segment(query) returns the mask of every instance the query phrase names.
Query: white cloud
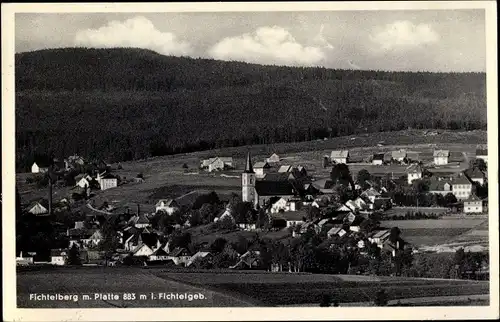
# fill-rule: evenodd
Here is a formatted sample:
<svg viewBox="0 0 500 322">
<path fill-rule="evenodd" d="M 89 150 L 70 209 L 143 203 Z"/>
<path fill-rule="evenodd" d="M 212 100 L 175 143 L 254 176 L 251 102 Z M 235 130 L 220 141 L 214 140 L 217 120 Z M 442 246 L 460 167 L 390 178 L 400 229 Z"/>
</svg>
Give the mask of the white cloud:
<svg viewBox="0 0 500 322">
<path fill-rule="evenodd" d="M 302 65 L 304 66 L 317 65 L 325 59 L 325 54 L 321 47 L 305 46 L 297 42 L 290 32 L 283 28 L 278 26 L 272 27 L 261 27 L 251 34 L 249 33 L 234 37 L 228 37 L 223 39 L 210 48 L 208 52 L 211 57 L 222 60 L 230 60 L 243 61 L 252 63 L 286 65 Z"/>
<path fill-rule="evenodd" d="M 330 50 L 334 49 L 334 48 L 326 39 L 323 34 L 324 27 L 323 23 L 320 28 L 320 30 L 318 34 L 314 37 L 314 41 L 317 43 Z"/>
<path fill-rule="evenodd" d="M 192 49 L 189 43 L 178 40 L 175 34 L 168 32 L 163 32 L 157 29 L 150 20 L 142 16 L 138 16 L 124 21 L 111 21 L 108 24 L 97 29 L 89 29 L 77 31 L 74 41 L 76 45 L 81 46 L 101 48 L 126 47 L 135 47 L 153 50 L 161 54 L 168 55 L 187 55 L 191 53 Z"/>
<path fill-rule="evenodd" d="M 416 25 L 407 20 L 403 21 L 399 20 L 387 25 L 383 28 L 373 32 L 370 36 L 371 41 L 376 44 L 379 49 L 383 51 L 398 50 L 418 47 L 422 45 L 434 43 L 440 40 L 439 34 L 433 30 L 431 25 L 425 24 L 420 24 Z"/>
</svg>

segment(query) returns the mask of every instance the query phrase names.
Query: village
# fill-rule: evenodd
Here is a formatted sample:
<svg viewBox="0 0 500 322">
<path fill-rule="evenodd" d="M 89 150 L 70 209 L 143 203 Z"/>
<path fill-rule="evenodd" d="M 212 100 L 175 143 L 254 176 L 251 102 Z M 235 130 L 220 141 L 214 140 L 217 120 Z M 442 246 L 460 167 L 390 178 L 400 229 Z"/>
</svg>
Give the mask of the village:
<svg viewBox="0 0 500 322">
<path fill-rule="evenodd" d="M 348 270 L 338 269 L 340 273 L 364 274 L 368 270 L 360 264 L 359 256 L 371 259 L 385 253 L 394 267 L 412 253 L 418 252 L 418 247 L 404 240 L 404 231 L 396 227 L 385 227 L 379 223 L 391 210 L 400 209 L 401 217 L 433 218 L 439 216 L 432 209 L 446 209 L 445 214 L 461 214 L 473 216 L 487 213 L 487 150 L 478 149 L 465 168 L 452 160 L 453 152 L 446 150 L 434 150 L 432 160 L 420 160 L 419 155 L 403 149 L 372 155 L 363 160 L 354 160 L 347 149 L 334 151 L 322 159 L 323 168 L 330 171 L 330 177 L 320 178 L 309 175 L 307 169 L 299 164 L 289 164 L 275 153 L 263 160 L 253 160 L 249 152 L 243 164 L 237 165 L 230 156 L 216 156 L 200 161 L 199 172 L 216 173 L 230 169 L 233 173 L 241 172 L 241 195 L 232 192 L 230 200 L 222 200 L 215 192 L 201 194 L 194 191 L 177 198 L 157 199 L 152 213 L 145 213 L 138 204 L 136 210 L 118 211 L 108 202 L 96 206 L 92 197 L 101 190 L 116 189 L 129 182 L 139 184 L 145 180 L 142 175 L 126 180 L 114 175 L 110 165 L 105 162 L 87 162 L 77 154 L 62 161 L 56 160 L 46 163 L 35 161 L 31 169 L 32 175 L 48 178 L 49 198 L 32 203 L 23 210 L 23 216 L 50 219 L 56 241 L 43 257 L 30 249 L 18 249 L 17 265 L 70 265 L 143 266 L 244 269 L 298 272 L 306 269 L 297 246 L 313 242 L 317 247 L 354 253 L 358 256 L 356 261 L 349 260 Z M 52 195 L 52 185 L 61 181 L 69 181 L 73 184 L 67 197 L 54 201 Z M 74 220 L 60 219 L 73 209 L 76 203 L 88 209 L 85 215 Z M 393 165 L 405 170 L 395 174 Z M 203 235 L 214 235 L 213 239 L 203 240 Z M 350 168 L 362 168 L 356 173 L 351 173 Z M 67 178 L 69 173 L 75 176 L 71 180 Z M 390 274 L 400 274 L 399 268 Z"/>
</svg>

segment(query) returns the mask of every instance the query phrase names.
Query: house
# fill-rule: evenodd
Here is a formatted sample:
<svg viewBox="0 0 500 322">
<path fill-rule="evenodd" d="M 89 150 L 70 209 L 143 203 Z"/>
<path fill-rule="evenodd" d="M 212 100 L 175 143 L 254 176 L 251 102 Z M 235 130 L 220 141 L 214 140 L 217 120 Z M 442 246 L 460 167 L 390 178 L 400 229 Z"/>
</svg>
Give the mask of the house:
<svg viewBox="0 0 500 322">
<path fill-rule="evenodd" d="M 293 171 L 293 167 L 290 165 L 283 165 L 279 167 L 278 172 L 279 173 L 286 173 L 291 172 Z"/>
<path fill-rule="evenodd" d="M 327 238 L 332 238 L 335 236 L 341 237 L 345 235 L 346 235 L 347 232 L 342 228 L 340 227 L 332 227 L 327 233 Z"/>
<path fill-rule="evenodd" d="M 91 182 L 93 181 L 92 177 L 91 177 L 88 175 L 82 176 L 84 175 L 79 175 L 75 177 L 76 185 L 77 186 L 81 188 L 84 188 L 91 187 Z"/>
<path fill-rule="evenodd" d="M 324 208 L 328 206 L 329 202 L 328 198 L 316 198 L 311 204 L 312 207 L 315 207 L 319 209 Z"/>
<path fill-rule="evenodd" d="M 29 205 L 27 209 L 27 212 L 34 215 L 39 216 L 45 216 L 49 215 L 49 212 L 48 207 L 49 209 L 48 201 L 44 199 L 39 200 L 41 201 L 34 202 Z"/>
<path fill-rule="evenodd" d="M 246 223 L 237 223 L 237 226 L 241 229 L 247 231 L 252 231 L 256 229 L 256 223 L 248 223 L 244 222 Z"/>
<path fill-rule="evenodd" d="M 170 199 L 161 199 L 156 203 L 155 208 L 157 213 L 161 211 L 165 212 L 170 215 L 172 215 L 176 210 L 180 209 L 180 207 L 176 200 Z"/>
<path fill-rule="evenodd" d="M 421 179 L 423 174 L 423 171 L 421 166 L 417 164 L 412 164 L 406 168 L 408 184 L 410 184 L 415 180 Z"/>
<path fill-rule="evenodd" d="M 58 171 L 62 171 L 66 170 L 65 162 L 60 160 L 56 158 L 54 158 L 52 164 L 55 170 L 56 169 Z"/>
<path fill-rule="evenodd" d="M 144 256 L 149 257 L 154 252 L 151 247 L 146 244 L 143 243 L 134 248 L 132 255 L 132 256 L 136 257 L 140 257 Z"/>
<path fill-rule="evenodd" d="M 151 224 L 148 218 L 145 214 L 141 214 L 139 215 L 135 215 L 130 218 L 128 224 L 140 229 L 141 228 L 146 228 L 151 226 Z"/>
<path fill-rule="evenodd" d="M 282 219 L 286 221 L 286 228 L 291 227 L 303 224 L 306 220 L 307 215 L 305 211 L 287 211 L 285 212 L 281 212 L 273 215 L 273 217 L 278 219 Z"/>
<path fill-rule="evenodd" d="M 382 230 L 374 232 L 368 237 L 369 242 L 377 244 L 378 247 L 381 248 L 383 247 L 383 243 L 389 238 L 390 234 L 390 230 Z"/>
<path fill-rule="evenodd" d="M 231 157 L 213 157 L 215 158 L 210 158 L 202 161 L 201 167 L 203 168 L 207 168 L 209 172 L 215 171 L 218 170 L 223 170 L 226 168 L 232 168 L 233 166 L 233 158 Z"/>
<path fill-rule="evenodd" d="M 339 150 L 337 151 L 332 151 L 330 156 L 331 162 L 335 162 L 337 164 L 346 164 L 348 163 L 349 155 L 349 151 L 347 150 Z"/>
<path fill-rule="evenodd" d="M 454 179 L 451 184 L 452 186 L 452 192 L 458 200 L 463 200 L 468 199 L 473 192 L 473 185 L 471 181 L 465 175 L 461 175 L 460 177 Z"/>
<path fill-rule="evenodd" d="M 189 259 L 186 263 L 185 266 L 188 267 L 192 265 L 196 260 L 206 259 L 210 259 L 214 256 L 208 251 L 199 251 L 192 256 Z"/>
<path fill-rule="evenodd" d="M 349 222 L 349 230 L 355 232 L 360 232 L 361 228 L 360 226 L 363 221 L 365 220 L 362 216 L 358 216 L 354 215 L 354 219 L 352 220 L 350 220 L 350 216 L 354 214 L 350 214 L 347 218 Z"/>
<path fill-rule="evenodd" d="M 280 210 L 285 211 L 295 211 L 300 209 L 301 205 L 301 204 L 300 200 L 292 200 L 285 198 L 280 198 L 275 202 L 271 205 L 270 213 L 278 213 Z"/>
<path fill-rule="evenodd" d="M 429 193 L 438 194 L 440 194 L 444 196 L 449 193 L 452 193 L 452 186 L 450 181 L 446 180 L 431 179 L 430 181 L 429 188 Z"/>
<path fill-rule="evenodd" d="M 24 256 L 23 255 L 22 250 L 19 254 L 19 256 L 16 256 L 16 265 L 19 266 L 25 266 L 32 265 L 34 262 L 34 258 L 32 255 Z"/>
<path fill-rule="evenodd" d="M 51 249 L 50 251 L 50 255 L 51 261 L 49 262 L 53 265 L 59 265 L 57 266 L 65 265 L 68 257 L 68 251 L 65 249 Z"/>
<path fill-rule="evenodd" d="M 283 198 L 289 200 L 293 198 L 298 194 L 298 190 L 291 181 L 279 179 L 275 180 L 266 180 L 269 174 L 264 177 L 265 180 L 259 180 L 255 182 L 255 199 L 256 205 L 265 205 L 270 203 L 271 198 L 276 197 Z"/>
<path fill-rule="evenodd" d="M 465 175 L 473 182 L 475 182 L 481 185 L 481 186 L 484 185 L 485 180 L 485 176 L 483 172 L 477 168 L 473 168 L 475 169 L 469 169 L 465 171 Z"/>
<path fill-rule="evenodd" d="M 373 154 L 372 164 L 375 165 L 383 165 L 384 161 L 384 155 L 383 153 Z"/>
<path fill-rule="evenodd" d="M 67 170 L 68 170 L 74 167 L 75 166 L 81 166 L 85 165 L 85 160 L 81 157 L 75 154 L 75 155 L 70 156 L 65 160 L 64 160 Z"/>
<path fill-rule="evenodd" d="M 32 165 L 31 170 L 32 173 L 44 173 L 48 172 L 50 165 L 48 162 L 45 162 L 41 160 L 37 160 L 39 161 L 35 161 Z"/>
<path fill-rule="evenodd" d="M 464 213 L 482 213 L 483 211 L 483 201 L 474 194 L 471 194 L 469 198 L 465 200 L 464 201 Z"/>
<path fill-rule="evenodd" d="M 402 149 L 399 150 L 390 152 L 392 153 L 391 154 L 392 160 L 399 161 L 397 162 L 402 162 L 407 158 L 407 154 L 406 150 Z"/>
<path fill-rule="evenodd" d="M 173 251 L 168 254 L 168 259 L 169 259 L 173 260 L 176 265 L 185 265 L 191 258 L 192 257 L 188 250 L 184 248 L 176 247 Z"/>
<path fill-rule="evenodd" d="M 99 245 L 103 240 L 104 238 L 102 233 L 100 229 L 96 229 L 88 239 L 88 243 L 87 247 L 95 247 Z"/>
<path fill-rule="evenodd" d="M 271 168 L 271 167 L 268 162 L 256 162 L 253 167 L 256 177 L 259 178 L 263 177 Z"/>
<path fill-rule="evenodd" d="M 260 266 L 260 251 L 256 250 L 250 250 L 245 253 L 241 255 L 238 262 L 234 265 L 229 267 L 231 269 L 251 269 L 256 268 Z"/>
<path fill-rule="evenodd" d="M 448 164 L 449 157 L 450 153 L 448 150 L 435 150 L 433 154 L 434 160 L 434 164 L 437 165 L 444 165 Z"/>
<path fill-rule="evenodd" d="M 486 149 L 477 149 L 476 152 L 476 159 L 483 159 L 486 164 L 488 160 L 488 150 Z"/>
<path fill-rule="evenodd" d="M 370 188 L 366 190 L 360 196 L 366 198 L 371 201 L 370 202 L 374 203 L 376 199 L 381 197 L 381 195 L 377 190 L 373 188 Z"/>
<path fill-rule="evenodd" d="M 275 163 L 280 162 L 280 157 L 275 153 L 273 153 L 270 157 L 266 159 L 266 162 L 269 163 Z"/>
<path fill-rule="evenodd" d="M 114 176 L 106 172 L 102 173 L 98 173 L 98 174 L 96 179 L 99 184 L 101 190 L 106 190 L 112 188 L 114 188 L 118 186 L 118 179 Z"/>
</svg>

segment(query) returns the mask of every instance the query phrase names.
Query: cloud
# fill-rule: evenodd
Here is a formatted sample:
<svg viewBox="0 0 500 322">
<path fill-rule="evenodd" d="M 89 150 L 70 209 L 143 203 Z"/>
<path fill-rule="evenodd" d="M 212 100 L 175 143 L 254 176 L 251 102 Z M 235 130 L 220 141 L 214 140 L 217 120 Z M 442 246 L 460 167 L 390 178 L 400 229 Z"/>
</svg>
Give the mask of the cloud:
<svg viewBox="0 0 500 322">
<path fill-rule="evenodd" d="M 378 49 L 384 51 L 399 50 L 413 48 L 428 44 L 436 43 L 440 38 L 438 33 L 432 29 L 432 26 L 427 24 L 420 24 L 416 25 L 406 20 L 404 21 L 400 20 L 387 25 L 380 30 L 373 32 L 370 36 L 370 40 L 376 45 Z"/>
<path fill-rule="evenodd" d="M 100 48 L 127 47 L 135 47 L 153 50 L 161 54 L 168 55 L 188 55 L 192 53 L 192 49 L 189 43 L 178 40 L 175 34 L 168 32 L 163 32 L 155 28 L 152 22 L 143 16 L 138 16 L 121 22 L 115 20 L 108 23 L 108 24 L 97 29 L 89 29 L 77 31 L 74 41 L 76 45 L 81 46 Z"/>
<path fill-rule="evenodd" d="M 347 60 L 347 61 L 349 68 L 357 70 L 360 70 L 361 68 L 360 66 L 355 63 L 351 60 Z"/>
<path fill-rule="evenodd" d="M 252 33 L 246 33 L 240 36 L 224 38 L 208 50 L 208 54 L 213 58 L 223 60 L 230 60 L 243 61 L 252 63 L 285 65 L 300 65 L 304 66 L 317 65 L 325 59 L 325 54 L 322 48 L 313 46 L 305 46 L 297 42 L 290 32 L 283 28 L 278 26 L 271 27 L 261 27 Z"/>
<path fill-rule="evenodd" d="M 326 39 L 323 34 L 324 26 L 322 23 L 319 33 L 314 37 L 314 42 L 321 45 L 327 49 L 331 50 L 335 48 L 326 40 Z"/>
</svg>

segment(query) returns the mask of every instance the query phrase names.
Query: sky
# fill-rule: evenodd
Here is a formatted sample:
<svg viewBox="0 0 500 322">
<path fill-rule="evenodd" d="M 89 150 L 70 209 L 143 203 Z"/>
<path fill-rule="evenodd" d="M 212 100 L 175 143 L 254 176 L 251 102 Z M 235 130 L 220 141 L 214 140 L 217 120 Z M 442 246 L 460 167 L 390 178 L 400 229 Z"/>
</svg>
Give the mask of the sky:
<svg viewBox="0 0 500 322">
<path fill-rule="evenodd" d="M 322 66 L 327 68 L 414 71 L 465 71 L 484 72 L 486 68 L 485 13 L 482 9 L 457 10 L 369 11 L 255 12 L 101 13 L 16 13 L 15 18 L 15 43 L 16 53 L 48 48 L 75 47 L 107 48 L 114 47 L 134 47 L 150 49 L 165 55 L 199 57 L 250 62 L 251 63 L 296 66 Z"/>
</svg>

